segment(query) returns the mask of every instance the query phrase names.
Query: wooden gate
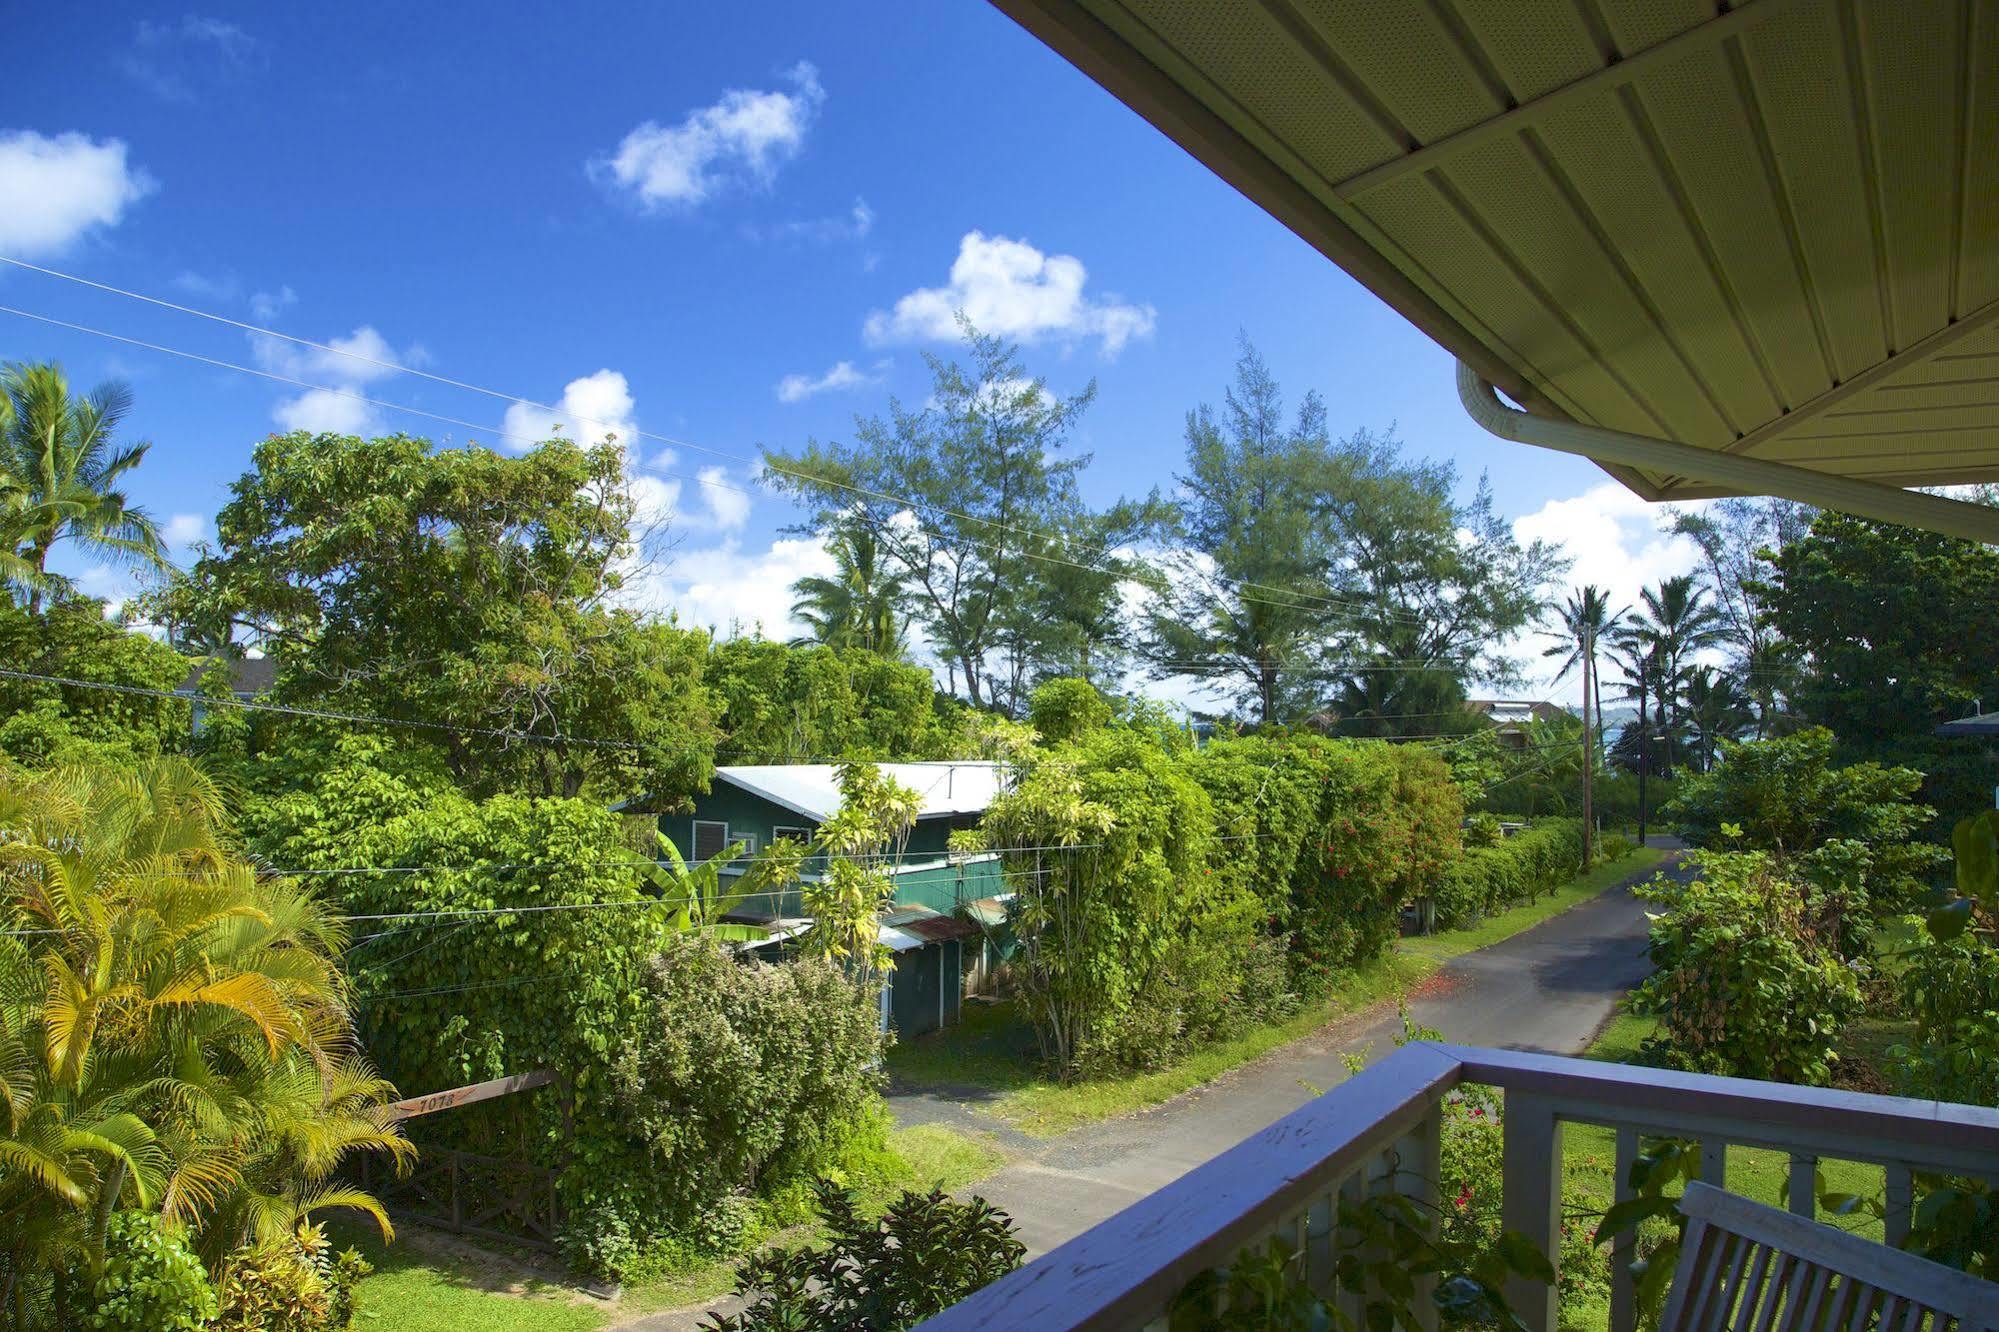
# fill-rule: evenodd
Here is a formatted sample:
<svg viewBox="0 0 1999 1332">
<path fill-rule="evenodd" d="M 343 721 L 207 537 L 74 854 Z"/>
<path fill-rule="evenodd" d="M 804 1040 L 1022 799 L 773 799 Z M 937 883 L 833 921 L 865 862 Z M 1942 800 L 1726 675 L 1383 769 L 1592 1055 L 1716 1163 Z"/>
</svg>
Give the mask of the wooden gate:
<svg viewBox="0 0 1999 1332">
<path fill-rule="evenodd" d="M 370 1156 L 360 1158 L 359 1183 L 398 1217 L 451 1232 L 554 1251 L 563 1213 L 557 1189 L 558 1171 L 550 1167 L 418 1143 L 418 1160 L 406 1176 L 377 1168 Z M 556 1083 L 552 1070 L 538 1070 L 395 1102 L 391 1108 L 401 1121 Z"/>
<path fill-rule="evenodd" d="M 451 1232 L 553 1251 L 563 1214 L 556 1186 L 558 1172 L 551 1168 L 452 1149 L 418 1145 L 419 1160 L 406 1177 L 375 1168 L 368 1157 L 361 1158 L 360 1183 L 398 1217 Z"/>
</svg>

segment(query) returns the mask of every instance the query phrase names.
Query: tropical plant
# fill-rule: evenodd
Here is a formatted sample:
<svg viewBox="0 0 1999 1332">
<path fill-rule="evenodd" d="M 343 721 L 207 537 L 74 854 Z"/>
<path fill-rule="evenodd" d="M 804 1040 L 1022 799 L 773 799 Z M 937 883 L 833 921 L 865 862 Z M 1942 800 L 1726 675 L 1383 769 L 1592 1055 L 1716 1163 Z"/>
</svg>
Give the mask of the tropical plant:
<svg viewBox="0 0 1999 1332">
<path fill-rule="evenodd" d="M 855 524 L 837 523 L 828 538 L 827 549 L 836 566 L 832 576 L 810 575 L 791 585 L 797 597 L 791 613 L 808 626 L 810 634 L 794 642 L 795 647 L 815 643 L 838 649 L 858 649 L 898 658 L 904 649 L 901 603 L 905 593 L 906 576 L 890 566 L 882 545 L 873 531 Z"/>
<path fill-rule="evenodd" d="M 744 1312 L 731 1316 L 713 1315 L 702 1326 L 710 1332 L 899 1332 L 947 1308 L 1020 1266 L 1025 1251 L 1007 1215 L 978 1197 L 957 1203 L 935 1188 L 925 1195 L 905 1191 L 876 1221 L 863 1216 L 853 1194 L 822 1181 L 817 1187 L 817 1207 L 829 1237 L 825 1244 L 772 1250 L 748 1262 L 737 1272 L 736 1293 L 749 1301 Z"/>
<path fill-rule="evenodd" d="M 322 1208 L 357 1208 L 389 1227 L 375 1199 L 334 1179 L 337 1166 L 356 1152 L 381 1151 L 402 1162 L 412 1154 L 387 1107 L 395 1092 L 364 1061 L 355 1042 L 338 965 L 344 930 L 315 897 L 292 880 L 264 877 L 228 848 L 218 788 L 184 759 L 162 758 L 125 768 L 69 767 L 28 775 L 0 772 L 0 883 L 9 930 L 0 940 L 0 1159 L 0 1256 L 11 1298 L 26 1291 L 22 1279 L 68 1253 L 101 1267 L 110 1217 L 122 1206 L 149 1208 L 190 1227 L 211 1262 L 241 1243 L 285 1233 Z"/>
<path fill-rule="evenodd" d="M 63 1274 L 85 1288 L 68 1302 L 83 1326 L 97 1332 L 202 1332 L 218 1310 L 217 1295 L 197 1256 L 188 1246 L 184 1230 L 147 1210 L 123 1210 L 113 1213 L 106 1223 L 103 1260 L 96 1271 Z"/>
<path fill-rule="evenodd" d="M 1575 670 L 1581 670 L 1583 703 L 1582 768 L 1582 816 L 1584 823 L 1584 861 L 1590 859 L 1595 822 L 1593 779 L 1602 714 L 1601 686 L 1596 667 L 1599 650 L 1614 641 L 1630 608 L 1611 611 L 1608 590 L 1590 583 L 1570 595 L 1562 605 L 1554 609 L 1552 626 L 1542 632 L 1557 641 L 1543 651 L 1544 658 L 1557 658 L 1555 679 L 1559 681 Z"/>
<path fill-rule="evenodd" d="M 883 775 L 873 763 L 842 764 L 836 775 L 842 798 L 840 810 L 819 825 L 814 847 L 826 860 L 817 881 L 803 884 L 803 907 L 814 922 L 801 941 L 804 952 L 850 966 L 864 987 L 893 965 L 892 956 L 880 940 L 879 917 L 895 896 L 893 869 L 921 810 L 921 796 Z"/>
<path fill-rule="evenodd" d="M 720 853 L 690 868 L 671 839 L 655 830 L 656 859 L 638 861 L 641 876 L 653 886 L 667 910 L 664 919 L 668 928 L 678 933 L 697 933 L 721 942 L 754 942 L 768 937 L 768 930 L 760 926 L 727 921 L 726 917 L 748 903 L 768 898 L 774 890 L 770 885 L 793 878 L 803 847 L 777 842 L 763 851 L 724 888 L 721 870 L 737 864 L 747 847 L 742 841 L 730 843 Z"/>
<path fill-rule="evenodd" d="M 118 445 L 114 437 L 133 404 L 129 387 L 115 381 L 102 384 L 83 397 L 74 396 L 60 365 L 16 363 L 0 368 L 0 478 L 0 545 L 9 554 L 0 574 L 26 593 L 30 611 L 39 611 L 46 595 L 67 592 L 67 581 L 49 573 L 46 562 L 53 546 L 67 539 L 110 559 L 156 568 L 165 566 L 164 546 L 154 520 L 119 489 L 119 481 L 145 458 L 149 444 Z"/>
<path fill-rule="evenodd" d="M 1754 724 L 1749 700 L 1733 679 L 1704 664 L 1692 667 L 1685 673 L 1683 695 L 1685 719 L 1691 734 L 1693 768 L 1704 774 L 1714 766 L 1722 742 L 1740 739 Z"/>
</svg>

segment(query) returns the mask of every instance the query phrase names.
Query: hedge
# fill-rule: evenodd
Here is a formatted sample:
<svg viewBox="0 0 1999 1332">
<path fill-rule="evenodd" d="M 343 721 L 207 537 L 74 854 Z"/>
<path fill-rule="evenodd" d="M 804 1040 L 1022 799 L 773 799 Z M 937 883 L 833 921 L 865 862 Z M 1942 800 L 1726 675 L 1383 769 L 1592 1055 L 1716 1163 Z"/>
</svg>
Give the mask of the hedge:
<svg viewBox="0 0 1999 1332">
<path fill-rule="evenodd" d="M 1575 818 L 1545 819 L 1493 846 L 1467 847 L 1459 858 L 1443 866 L 1436 879 L 1433 893 L 1439 926 L 1451 927 L 1561 887 L 1581 870 L 1583 822 Z"/>
</svg>

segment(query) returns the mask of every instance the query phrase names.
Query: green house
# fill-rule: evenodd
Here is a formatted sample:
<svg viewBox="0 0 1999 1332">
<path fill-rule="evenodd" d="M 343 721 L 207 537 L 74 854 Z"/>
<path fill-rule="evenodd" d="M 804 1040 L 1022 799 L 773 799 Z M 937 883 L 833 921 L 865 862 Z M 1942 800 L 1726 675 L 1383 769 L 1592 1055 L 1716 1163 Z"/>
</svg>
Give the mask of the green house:
<svg viewBox="0 0 1999 1332">
<path fill-rule="evenodd" d="M 996 960 L 990 923 L 1004 916 L 998 902 L 1008 891 L 998 855 L 953 853 L 948 846 L 952 831 L 976 826 L 1006 780 L 1002 765 L 985 761 L 947 761 L 879 764 L 883 775 L 916 792 L 921 800 L 918 817 L 903 849 L 886 865 L 895 883 L 894 907 L 883 916 L 882 939 L 896 960 L 884 997 L 884 1019 L 907 1037 L 956 1021 L 968 979 L 980 985 Z M 696 798 L 692 812 L 661 815 L 658 826 L 690 862 L 706 861 L 741 842 L 744 859 L 723 868 L 724 875 L 743 873 L 747 857 L 782 837 L 809 844 L 841 805 L 836 764 L 720 766 L 708 794 Z M 771 926 L 779 940 L 807 926 L 800 891 L 794 886 L 762 901 L 748 901 L 738 914 Z M 809 857 L 800 878 L 814 882 L 824 862 Z"/>
</svg>

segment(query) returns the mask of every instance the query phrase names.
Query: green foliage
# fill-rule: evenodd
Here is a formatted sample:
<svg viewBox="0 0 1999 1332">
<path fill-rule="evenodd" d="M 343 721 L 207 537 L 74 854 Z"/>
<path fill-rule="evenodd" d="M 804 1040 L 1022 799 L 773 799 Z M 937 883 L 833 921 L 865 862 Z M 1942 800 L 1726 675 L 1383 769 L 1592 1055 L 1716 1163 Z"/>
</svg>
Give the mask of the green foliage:
<svg viewBox="0 0 1999 1332">
<path fill-rule="evenodd" d="M 1999 551 L 1972 541 L 1830 511 L 1818 512 L 1807 535 L 1778 550 L 1758 591 L 1764 595 L 1770 624 L 1801 663 L 1788 687 L 1793 706 L 1805 721 L 1828 728 L 1839 737 L 1840 756 L 1920 769 L 1926 776 L 1922 799 L 1939 810 L 1954 811 L 1986 806 L 1998 775 L 1988 747 L 1934 737 L 1937 724 L 1967 714 L 1977 700 L 1999 697 L 1999 636 L 1990 632 L 1991 607 L 1999 602 Z"/>
<path fill-rule="evenodd" d="M 702 1326 L 712 1332 L 899 1332 L 947 1308 L 1020 1266 L 1025 1252 L 1007 1215 L 978 1198 L 957 1203 L 935 1188 L 927 1196 L 905 1191 L 877 1221 L 864 1218 L 851 1192 L 821 1182 L 816 1189 L 817 1209 L 828 1233 L 824 1246 L 772 1250 L 743 1265 L 735 1289 L 749 1301 L 746 1310 L 734 1316 L 712 1315 Z"/>
<path fill-rule="evenodd" d="M 190 708 L 186 702 L 0 678 L 0 754 L 28 765 L 97 761 L 133 761 L 184 747 L 190 738 Z M 13 670 L 80 680 L 101 681 L 151 690 L 179 690 L 192 664 L 172 648 L 146 635 L 127 631 L 105 617 L 104 603 L 83 597 L 67 598 L 33 614 L 0 596 L 0 660 Z"/>
<path fill-rule="evenodd" d="M 1109 701 L 1088 681 L 1074 677 L 1048 680 L 1037 687 L 1030 698 L 1028 719 L 1043 743 L 1051 745 L 1071 743 L 1110 724 L 1114 713 Z"/>
<path fill-rule="evenodd" d="M 904 650 L 901 608 L 906 595 L 905 576 L 888 566 L 884 550 L 871 532 L 852 523 L 835 523 L 825 544 L 836 565 L 833 577 L 807 576 L 792 585 L 797 597 L 791 612 L 809 627 L 812 636 L 797 645 L 814 642 L 843 651 L 860 651 L 900 659 Z"/>
<path fill-rule="evenodd" d="M 359 1207 L 388 1227 L 374 1198 L 335 1182 L 334 1172 L 355 1153 L 375 1150 L 405 1161 L 411 1153 L 387 1108 L 395 1093 L 359 1054 L 338 968 L 344 932 L 317 896 L 290 879 L 262 875 L 230 849 L 218 790 L 184 759 L 154 759 L 130 769 L 64 768 L 33 775 L 0 774 L 0 920 L 21 931 L 0 939 L 0 1066 L 10 1070 L 0 1111 L 0 1143 L 9 1167 L 0 1177 L 0 1267 L 14 1274 L 46 1269 L 81 1251 L 96 1263 L 104 1251 L 109 1216 L 121 1205 L 162 1210 L 168 1221 L 189 1226 L 210 1259 L 246 1240 L 284 1233 L 318 1208 Z"/>
<path fill-rule="evenodd" d="M 1768 851 L 1781 858 L 1801 854 L 1832 838 L 1851 838 L 1884 852 L 1917 836 L 1934 813 L 1913 800 L 1923 778 L 1919 771 L 1864 762 L 1835 767 L 1833 733 L 1815 726 L 1778 739 L 1723 745 L 1723 760 L 1712 772 L 1685 780 L 1665 813 L 1676 820 L 1681 835 L 1696 846 L 1730 843 L 1742 849 Z M 1936 859 L 1924 852 L 1897 869 L 1913 874 Z M 1733 825 L 1740 832 L 1724 840 L 1723 825 Z"/>
<path fill-rule="evenodd" d="M 1216 954 L 1247 953 L 1258 927 L 1254 898 L 1214 876 L 1210 862 L 1214 833 L 1211 801 L 1182 764 L 1133 732 L 1108 729 L 1039 760 L 989 809 L 983 827 L 998 845 L 1058 848 L 1005 856 L 1018 885 L 1010 921 L 1023 943 L 1013 971 L 1051 1067 L 1065 1078 L 1090 1066 L 1132 1066 L 1159 1062 L 1227 1009 L 1233 976 Z"/>
<path fill-rule="evenodd" d="M 1460 856 L 1442 867 L 1436 876 L 1434 893 L 1439 923 L 1452 928 L 1515 904 L 1529 901 L 1570 881 L 1582 868 L 1582 823 L 1575 819 L 1550 819 L 1491 844 L 1467 846 Z"/>
<path fill-rule="evenodd" d="M 884 761 L 961 757 L 962 706 L 940 695 L 931 674 L 922 667 L 857 648 L 837 650 L 823 646 L 794 646 L 756 637 L 739 637 L 715 644 L 707 656 L 704 679 L 721 704 L 720 718 L 726 761 L 736 763 L 820 760 L 830 757 Z"/>
<path fill-rule="evenodd" d="M 1819 1085 L 1830 1081 L 1840 1029 L 1862 1010 L 1859 978 L 1811 917 L 1805 889 L 1763 852 L 1725 853 L 1709 851 L 1695 857 L 1697 876 L 1683 886 L 1661 878 L 1638 894 L 1665 907 L 1653 920 L 1648 951 L 1657 970 L 1634 994 L 1633 1010 L 1659 1016 L 1662 1030 L 1647 1052 L 1673 1065 L 1701 1072 Z"/>
<path fill-rule="evenodd" d="M 817 881 L 803 884 L 802 904 L 813 923 L 801 940 L 802 951 L 852 968 L 864 988 L 894 965 L 891 952 L 880 940 L 880 916 L 894 901 L 895 885 L 891 867 L 900 856 L 922 808 L 921 796 L 886 777 L 871 763 L 843 764 L 836 773 L 841 795 L 840 810 L 818 827 L 815 845 L 823 867 Z"/>
<path fill-rule="evenodd" d="M 973 705 L 1018 714 L 1033 684 L 1048 673 L 1083 673 L 1120 648 L 1120 583 L 1139 574 L 1130 561 L 1109 554 L 1152 525 L 1150 505 L 1121 503 L 1099 512 L 1085 506 L 1077 482 L 1089 455 L 1057 456 L 1095 396 L 1095 383 L 1059 395 L 1028 373 L 1013 345 L 966 325 L 963 365 L 928 356 L 933 382 L 929 403 L 914 412 L 891 400 L 887 415 L 858 419 L 853 444 L 811 442 L 794 453 L 765 450 L 769 476 L 813 513 L 805 528 L 865 534 L 884 553 L 886 566 L 907 585 L 906 610 L 926 631 Z"/>
<path fill-rule="evenodd" d="M 771 1196 L 829 1166 L 879 1094 L 881 1049 L 875 996 L 829 963 L 806 958 L 778 965 L 742 961 L 712 940 L 690 935 L 670 943 L 652 963 L 643 989 L 644 1019 L 627 1038 L 613 1069 L 619 1127 L 643 1150 L 628 1166 L 649 1194 L 649 1214 L 631 1219 L 683 1236 L 727 1225 L 726 1214 L 737 1197 Z M 597 1264 L 617 1270 L 616 1255 L 597 1254 Z"/>
<path fill-rule="evenodd" d="M 220 1291 L 220 1314 L 216 1322 L 216 1332 L 316 1332 L 347 1327 L 347 1322 L 335 1322 L 335 1296 L 324 1274 L 296 1237 L 283 1236 L 237 1250 L 225 1262 Z M 324 1248 L 323 1235 L 317 1242 Z"/>
<path fill-rule="evenodd" d="M 247 636 L 281 659 L 275 700 L 462 727 L 437 739 L 455 781 L 477 794 L 514 791 L 614 800 L 645 792 L 666 801 L 700 789 L 710 770 L 716 706 L 701 680 L 707 635 L 608 607 L 631 557 L 644 554 L 647 532 L 634 537 L 624 453 L 613 443 L 585 449 L 557 439 L 516 458 L 485 449 L 439 449 L 423 438 L 291 434 L 262 441 L 217 519 L 217 546 L 147 607 L 180 640 L 212 645 Z M 523 744 L 495 731 L 548 735 L 550 743 Z"/>
<path fill-rule="evenodd" d="M 101 1269 L 93 1276 L 80 1273 L 87 1295 L 63 1314 L 62 1325 L 111 1332 L 191 1332 L 208 1327 L 218 1308 L 215 1289 L 180 1228 L 147 1211 L 121 1209 L 110 1216 L 105 1234 Z"/>
</svg>

